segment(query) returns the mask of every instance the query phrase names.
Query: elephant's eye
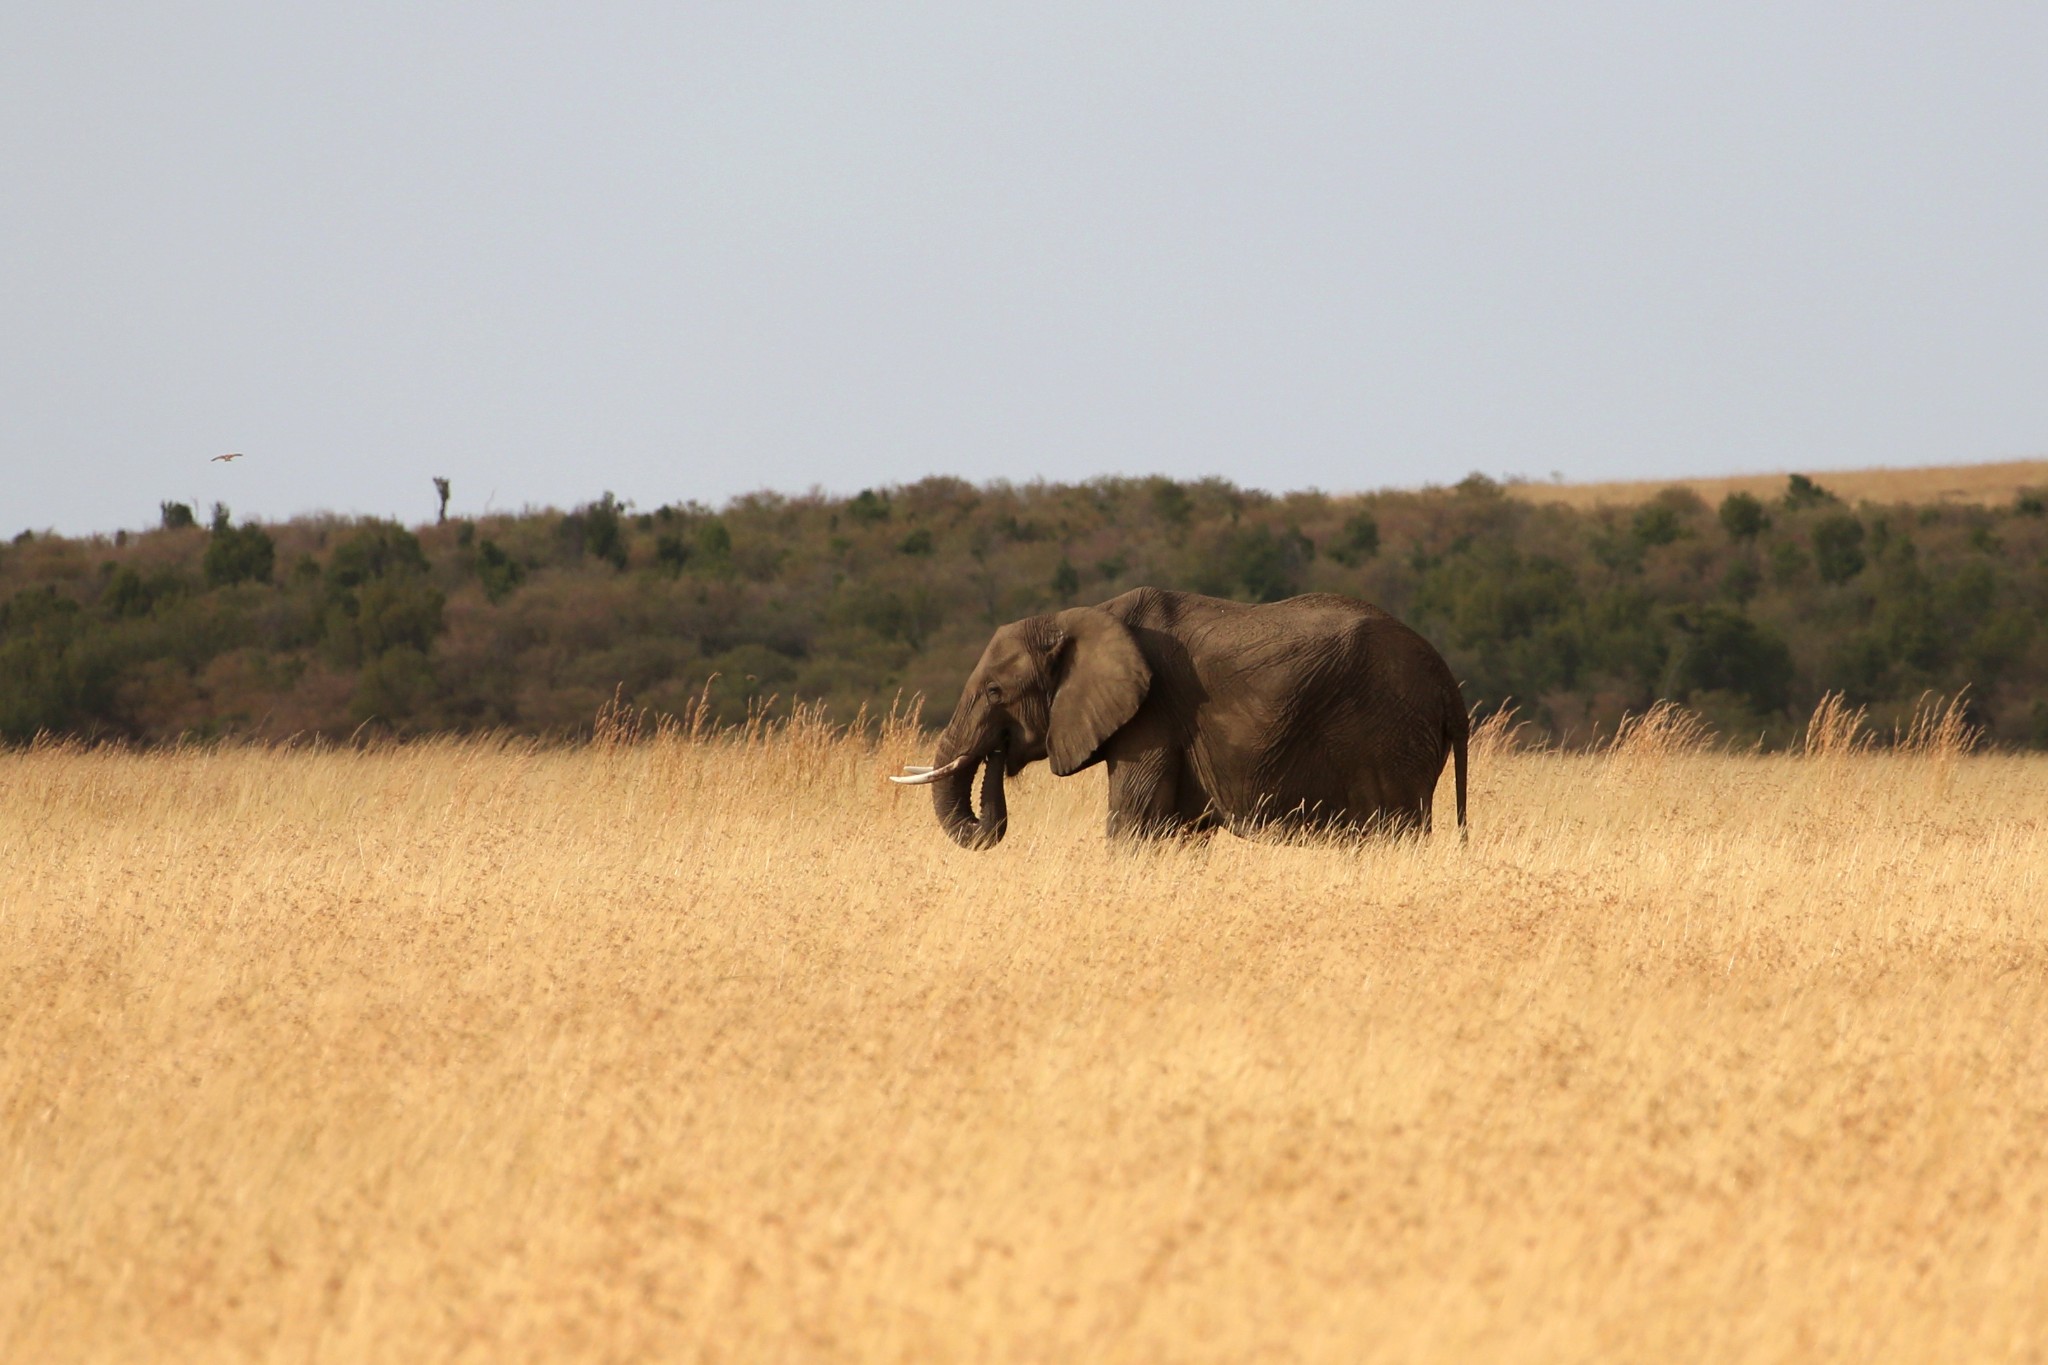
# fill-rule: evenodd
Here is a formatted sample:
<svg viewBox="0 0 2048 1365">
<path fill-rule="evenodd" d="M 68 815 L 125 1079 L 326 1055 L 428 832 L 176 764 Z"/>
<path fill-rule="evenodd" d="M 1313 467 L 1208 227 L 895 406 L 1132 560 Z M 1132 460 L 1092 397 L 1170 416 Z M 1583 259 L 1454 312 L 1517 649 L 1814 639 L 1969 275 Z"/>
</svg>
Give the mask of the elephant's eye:
<svg viewBox="0 0 2048 1365">
<path fill-rule="evenodd" d="M 985 691 L 988 698 L 992 703 L 1001 704 L 1005 699 L 1005 692 L 1001 684 L 992 682 L 986 686 Z"/>
</svg>

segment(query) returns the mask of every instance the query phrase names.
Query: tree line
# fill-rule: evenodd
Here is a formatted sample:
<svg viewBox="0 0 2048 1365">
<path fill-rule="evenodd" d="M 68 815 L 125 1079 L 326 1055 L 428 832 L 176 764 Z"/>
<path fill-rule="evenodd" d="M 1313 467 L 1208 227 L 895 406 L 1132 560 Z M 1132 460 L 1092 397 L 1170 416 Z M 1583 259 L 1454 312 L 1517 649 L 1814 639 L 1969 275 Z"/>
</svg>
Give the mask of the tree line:
<svg viewBox="0 0 2048 1365">
<path fill-rule="evenodd" d="M 0 740 L 23 742 L 42 732 L 154 742 L 190 737 L 487 731 L 574 734 L 617 689 L 633 704 L 678 714 L 701 702 L 718 721 L 820 700 L 841 720 L 922 694 L 927 720 L 942 721 L 993 626 L 1150 583 L 1258 602 L 1319 590 L 1365 598 L 1402 617 L 1439 645 L 1481 714 L 1508 705 L 1553 741 L 1584 743 L 1661 698 L 1684 702 L 1729 737 L 1786 745 L 1821 695 L 1838 690 L 1884 727 L 1926 692 L 1968 690 L 1972 718 L 1999 745 L 2048 747 L 2048 506 L 2033 492 L 2005 506 L 1849 504 L 1800 474 L 1771 500 L 1738 493 L 1712 505 L 1678 485 L 1637 506 L 1584 509 L 1526 501 L 1477 474 L 1451 487 L 1350 496 L 1264 493 L 1219 480 L 1102 479 L 1076 484 L 981 485 L 941 477 L 841 498 L 753 493 L 715 509 L 695 502 L 641 509 L 608 493 L 576 508 L 448 519 L 446 481 L 436 480 L 443 519 L 419 527 L 322 515 L 266 526 L 165 502 L 156 528 L 101 537 L 22 534 L 0 548 Z"/>
</svg>

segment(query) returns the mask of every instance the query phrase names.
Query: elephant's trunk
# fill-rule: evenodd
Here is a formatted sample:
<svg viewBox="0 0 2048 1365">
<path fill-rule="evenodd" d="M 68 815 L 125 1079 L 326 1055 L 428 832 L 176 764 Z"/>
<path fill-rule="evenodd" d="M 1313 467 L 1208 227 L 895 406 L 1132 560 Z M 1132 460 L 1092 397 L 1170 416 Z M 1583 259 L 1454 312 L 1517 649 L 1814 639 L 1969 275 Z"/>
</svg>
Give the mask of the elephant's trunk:
<svg viewBox="0 0 2048 1365">
<path fill-rule="evenodd" d="M 991 848 L 1002 840 L 1007 830 L 1007 811 L 1004 788 L 1004 756 L 1000 750 L 985 756 L 979 763 L 968 763 L 932 784 L 935 812 L 946 833 L 962 847 L 977 850 Z M 973 779 L 977 766 L 984 770 L 980 814 L 976 815 L 970 798 Z"/>
</svg>

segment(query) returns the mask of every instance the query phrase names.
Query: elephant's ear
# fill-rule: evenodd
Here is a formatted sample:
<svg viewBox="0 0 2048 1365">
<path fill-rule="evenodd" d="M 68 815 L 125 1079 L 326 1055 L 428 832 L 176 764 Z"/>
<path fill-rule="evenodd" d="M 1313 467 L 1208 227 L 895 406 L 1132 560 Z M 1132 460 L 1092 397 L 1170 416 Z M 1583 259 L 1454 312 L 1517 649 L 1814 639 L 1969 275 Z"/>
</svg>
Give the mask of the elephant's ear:
<svg viewBox="0 0 2048 1365">
<path fill-rule="evenodd" d="M 1056 775 L 1067 776 L 1089 765 L 1104 742 L 1133 717 L 1149 689 L 1152 673 L 1128 627 L 1107 612 L 1093 607 L 1073 609 L 1059 614 L 1054 621 L 1061 635 L 1048 738 L 1050 766 Z"/>
</svg>

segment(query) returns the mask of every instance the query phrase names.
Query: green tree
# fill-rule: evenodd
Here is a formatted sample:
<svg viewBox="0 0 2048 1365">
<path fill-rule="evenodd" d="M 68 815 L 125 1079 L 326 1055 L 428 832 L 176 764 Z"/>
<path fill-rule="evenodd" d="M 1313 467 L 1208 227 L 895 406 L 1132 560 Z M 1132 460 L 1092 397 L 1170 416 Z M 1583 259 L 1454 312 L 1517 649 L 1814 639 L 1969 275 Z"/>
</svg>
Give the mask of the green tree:
<svg viewBox="0 0 2048 1365">
<path fill-rule="evenodd" d="M 1600 509 L 1601 520 L 1592 531 L 1589 544 L 1594 560 L 1617 578 L 1636 575 L 1642 571 L 1644 558 L 1644 543 L 1636 534 L 1632 524 L 1624 530 L 1608 509 Z"/>
<path fill-rule="evenodd" d="M 442 628 L 445 599 L 428 579 L 426 560 L 418 539 L 393 523 L 370 523 L 336 549 L 324 580 L 328 597 L 322 632 L 330 655 L 344 665 L 369 665 L 391 649 L 410 648 L 425 657 Z"/>
<path fill-rule="evenodd" d="M 862 489 L 857 496 L 846 505 L 846 515 L 857 524 L 872 525 L 888 520 L 891 514 L 890 501 L 887 496 L 870 489 Z"/>
<path fill-rule="evenodd" d="M 1762 575 L 1752 559 L 1742 559 L 1731 564 L 1722 576 L 1720 587 L 1722 594 L 1740 604 L 1745 604 L 1755 597 L 1762 585 Z"/>
<path fill-rule="evenodd" d="M 1152 483 L 1150 496 L 1153 513 L 1168 530 L 1169 537 L 1177 539 L 1187 528 L 1195 506 L 1186 488 L 1173 480 L 1161 478 Z"/>
<path fill-rule="evenodd" d="M 1780 540 L 1770 547 L 1770 565 L 1772 582 L 1781 589 L 1788 589 L 1796 586 L 1811 564 L 1811 558 L 1798 544 L 1789 540 Z"/>
<path fill-rule="evenodd" d="M 19 592 L 0 604 L 0 739 L 25 742 L 40 732 L 83 733 L 104 729 L 118 729 L 115 701 L 122 662 L 108 636 L 96 628 L 77 603 L 47 586 Z"/>
<path fill-rule="evenodd" d="M 1822 582 L 1834 584 L 1843 583 L 1861 572 L 1865 564 L 1862 548 L 1866 529 L 1854 515 L 1845 513 L 1827 517 L 1816 523 L 1812 532 L 1815 565 Z"/>
<path fill-rule="evenodd" d="M 394 723 L 409 719 L 431 702 L 437 682 L 424 651 L 403 645 L 384 652 L 366 662 L 360 673 L 349 707 L 350 720 L 358 724 L 372 720 Z"/>
<path fill-rule="evenodd" d="M 672 577 L 679 575 L 687 564 L 691 554 L 690 547 L 680 534 L 663 534 L 657 537 L 656 554 L 656 565 L 659 570 Z"/>
<path fill-rule="evenodd" d="M 1835 494 L 1818 484 L 1807 476 L 1795 473 L 1788 476 L 1787 490 L 1783 498 L 1784 505 L 1791 510 L 1800 510 L 1839 501 Z"/>
<path fill-rule="evenodd" d="M 1633 518 L 1632 531 L 1637 543 L 1648 548 L 1673 543 L 1685 534 L 1685 524 L 1678 509 L 1666 503 L 1653 502 L 1639 509 Z"/>
<path fill-rule="evenodd" d="M 344 664 L 362 665 L 394 647 L 410 647 L 425 653 L 443 626 L 444 596 L 422 578 L 408 575 L 370 580 L 358 589 L 340 592 L 327 610 L 323 633 L 333 657 Z"/>
<path fill-rule="evenodd" d="M 1576 581 L 1567 566 L 1548 556 L 1524 557 L 1511 545 L 1483 541 L 1465 551 L 1443 557 L 1423 571 L 1409 615 L 1411 622 L 1443 650 L 1454 671 L 1467 683 L 1471 701 L 1497 705 L 1512 695 L 1527 697 L 1571 685 L 1585 663 L 1585 643 L 1581 625 L 1584 604 Z"/>
<path fill-rule="evenodd" d="M 478 543 L 475 563 L 478 578 L 488 601 L 496 605 L 518 588 L 525 578 L 525 568 L 493 541 L 487 538 Z"/>
<path fill-rule="evenodd" d="M 1295 527 L 1279 533 L 1264 525 L 1227 532 L 1219 544 L 1213 568 L 1220 575 L 1228 595 L 1241 595 L 1258 602 L 1278 601 L 1298 594 L 1303 573 L 1316 554 L 1314 544 Z"/>
<path fill-rule="evenodd" d="M 923 652 L 933 631 L 944 621 L 946 604 L 932 588 L 922 582 L 900 582 L 894 586 L 867 585 L 848 595 L 845 614 L 853 621 L 885 640 L 906 646 L 914 652 Z"/>
<path fill-rule="evenodd" d="M 707 571 L 715 575 L 728 576 L 732 573 L 733 538 L 724 521 L 717 517 L 709 517 L 699 523 L 695 533 L 697 557 Z"/>
<path fill-rule="evenodd" d="M 563 535 L 574 542 L 581 551 L 612 565 L 615 570 L 623 571 L 627 563 L 627 553 L 622 516 L 622 506 L 609 490 L 598 501 L 584 506 L 564 518 Z"/>
<path fill-rule="evenodd" d="M 140 575 L 131 567 L 121 566 L 109 579 L 101 598 L 101 607 L 116 618 L 135 618 L 147 616 L 153 605 L 152 596 Z"/>
<path fill-rule="evenodd" d="M 1080 589 L 1080 579 L 1078 571 L 1068 558 L 1063 555 L 1051 579 L 1050 586 L 1055 597 L 1062 604 L 1070 604 Z"/>
<path fill-rule="evenodd" d="M 1718 514 L 1721 523 L 1731 540 L 1742 542 L 1754 541 L 1761 532 L 1769 527 L 1770 519 L 1761 500 L 1746 492 L 1736 492 L 1728 495 L 1721 503 Z"/>
<path fill-rule="evenodd" d="M 1349 517 L 1343 524 L 1329 551 L 1331 559 L 1346 567 L 1355 568 L 1376 556 L 1380 547 L 1380 529 L 1377 521 L 1369 511 L 1360 511 Z"/>
<path fill-rule="evenodd" d="M 399 573 L 426 573 L 429 566 L 423 549 L 417 537 L 395 523 L 370 520 L 334 550 L 326 575 L 331 584 L 342 589 L 354 588 L 371 579 Z"/>
<path fill-rule="evenodd" d="M 1741 613 L 1708 604 L 1677 617 L 1676 623 L 1687 638 L 1676 663 L 1676 683 L 1682 697 L 1696 691 L 1718 690 L 1736 693 L 1758 714 L 1778 713 L 1787 707 L 1794 668 L 1789 648 L 1780 637 Z"/>
<path fill-rule="evenodd" d="M 202 569 L 209 586 L 226 586 L 247 581 L 270 582 L 275 556 L 275 543 L 257 524 L 245 522 L 239 529 L 231 525 L 229 510 L 224 504 L 214 505 L 209 541 L 202 560 Z"/>
</svg>

